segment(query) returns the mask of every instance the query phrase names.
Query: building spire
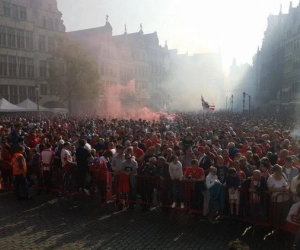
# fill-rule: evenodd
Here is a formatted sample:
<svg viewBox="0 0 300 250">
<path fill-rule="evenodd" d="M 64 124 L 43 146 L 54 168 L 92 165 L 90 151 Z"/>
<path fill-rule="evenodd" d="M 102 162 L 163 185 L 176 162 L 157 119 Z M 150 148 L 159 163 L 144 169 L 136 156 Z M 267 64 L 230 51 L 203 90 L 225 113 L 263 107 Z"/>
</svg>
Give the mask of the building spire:
<svg viewBox="0 0 300 250">
<path fill-rule="evenodd" d="M 140 32 L 143 32 L 143 26 L 141 22 L 140 27 Z"/>
<path fill-rule="evenodd" d="M 125 30 L 124 34 L 127 34 L 127 25 L 125 23 L 124 27 L 125 25 Z"/>
<path fill-rule="evenodd" d="M 280 10 L 279 14 L 282 14 L 282 4 L 280 4 Z"/>
<path fill-rule="evenodd" d="M 108 23 L 109 16 L 107 14 L 106 17 L 106 23 Z"/>
<path fill-rule="evenodd" d="M 165 47 L 168 48 L 168 44 L 166 39 L 165 43 Z"/>
</svg>

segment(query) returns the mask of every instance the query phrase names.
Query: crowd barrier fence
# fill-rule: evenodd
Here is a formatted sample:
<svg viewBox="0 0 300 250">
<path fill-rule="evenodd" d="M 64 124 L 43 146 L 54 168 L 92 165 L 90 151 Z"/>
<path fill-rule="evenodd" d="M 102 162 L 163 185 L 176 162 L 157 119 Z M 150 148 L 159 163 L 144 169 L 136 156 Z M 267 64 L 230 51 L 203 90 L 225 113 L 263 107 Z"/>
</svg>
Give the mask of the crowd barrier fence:
<svg viewBox="0 0 300 250">
<path fill-rule="evenodd" d="M 44 191 L 48 194 L 55 194 L 60 202 L 71 201 L 76 197 L 84 196 L 99 199 L 102 207 L 106 206 L 109 203 L 114 202 L 116 210 L 130 209 L 139 204 L 143 210 L 147 210 L 153 207 L 160 207 L 170 209 L 173 202 L 176 202 L 176 207 L 171 210 L 170 220 L 172 221 L 175 213 L 180 212 L 186 212 L 186 224 L 190 221 L 192 215 L 209 216 L 216 216 L 220 215 L 230 219 L 231 202 L 234 212 L 239 214 L 238 220 L 251 224 L 253 228 L 252 235 L 253 236 L 257 227 L 263 227 L 270 228 L 274 233 L 275 239 L 278 231 L 282 230 L 295 235 L 300 226 L 300 207 L 296 215 L 291 216 L 292 223 L 286 222 L 287 215 L 291 207 L 294 203 L 295 197 L 289 193 L 251 192 L 244 189 L 239 190 L 239 197 L 233 200 L 229 190 L 225 187 L 221 185 L 213 190 L 207 190 L 203 182 L 193 182 L 188 180 L 182 181 L 168 179 L 157 176 L 133 175 L 129 173 L 125 173 L 115 174 L 99 167 L 92 167 L 85 175 L 83 187 L 83 191 L 79 193 L 80 172 L 75 166 L 71 166 L 68 171 L 63 171 L 62 169 L 54 168 L 49 171 L 43 171 L 39 174 L 35 174 L 37 183 L 35 187 L 39 193 Z M 10 169 L 2 162 L 0 168 L 4 182 L 11 183 Z M 184 208 L 179 207 L 182 201 L 184 204 Z M 6 188 L 11 188 L 12 185 L 7 185 Z"/>
</svg>

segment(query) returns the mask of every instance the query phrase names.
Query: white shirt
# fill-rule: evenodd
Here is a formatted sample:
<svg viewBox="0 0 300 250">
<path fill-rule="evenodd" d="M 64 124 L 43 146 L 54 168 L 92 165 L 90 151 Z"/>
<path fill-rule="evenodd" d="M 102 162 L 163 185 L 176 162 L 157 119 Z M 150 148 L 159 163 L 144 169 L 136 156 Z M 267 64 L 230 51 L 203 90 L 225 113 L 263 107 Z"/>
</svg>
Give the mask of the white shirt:
<svg viewBox="0 0 300 250">
<path fill-rule="evenodd" d="M 296 192 L 297 187 L 300 183 L 300 180 L 298 180 L 298 176 L 296 176 L 292 179 L 291 184 L 291 188 L 290 186 L 291 192 L 294 196 L 293 198 L 295 202 L 299 202 L 300 200 L 299 196 L 298 198 L 297 195 L 297 190 Z"/>
<path fill-rule="evenodd" d="M 286 188 L 288 185 L 288 184 L 285 176 L 281 178 L 282 179 L 278 181 L 274 179 L 273 175 L 272 175 L 268 178 L 267 182 L 268 188 L 281 188 L 285 186 Z M 282 202 L 290 200 L 289 199 L 289 194 L 281 195 L 276 199 L 275 199 L 277 195 L 281 193 L 282 192 L 272 192 L 272 201 L 278 202 Z"/>
<path fill-rule="evenodd" d="M 61 150 L 61 159 L 62 165 L 63 167 L 66 163 L 67 165 L 67 161 L 66 160 L 72 161 L 72 158 L 71 153 L 68 149 L 64 148 Z"/>
<path fill-rule="evenodd" d="M 286 220 L 289 222 L 294 223 L 292 224 L 296 224 L 292 219 L 292 215 L 297 215 L 298 213 L 299 208 L 300 210 L 300 202 L 296 202 L 298 203 L 293 204 L 290 209 Z"/>
<path fill-rule="evenodd" d="M 41 152 L 41 157 L 43 164 L 47 164 L 47 165 L 51 164 L 53 158 L 55 154 L 52 150 L 48 149 L 46 149 Z"/>
<path fill-rule="evenodd" d="M 215 181 L 218 180 L 218 176 L 217 175 L 213 175 L 210 173 L 209 173 L 206 178 L 206 183 L 207 189 L 209 189 L 213 187 L 215 185 Z"/>
<path fill-rule="evenodd" d="M 92 148 L 90 144 L 88 143 L 86 143 L 84 147 L 86 149 L 89 151 L 91 151 Z"/>
<path fill-rule="evenodd" d="M 182 165 L 180 161 L 178 161 L 175 165 L 173 162 L 169 163 L 169 172 L 172 179 L 177 179 L 182 180 L 183 176 L 183 174 Z"/>
</svg>

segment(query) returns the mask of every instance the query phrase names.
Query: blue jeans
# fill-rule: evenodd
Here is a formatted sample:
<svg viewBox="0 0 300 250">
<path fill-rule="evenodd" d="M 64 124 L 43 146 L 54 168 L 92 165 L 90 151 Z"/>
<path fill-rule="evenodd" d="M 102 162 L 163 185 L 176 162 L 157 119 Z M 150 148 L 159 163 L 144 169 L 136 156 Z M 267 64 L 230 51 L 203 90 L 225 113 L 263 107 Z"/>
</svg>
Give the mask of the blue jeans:
<svg viewBox="0 0 300 250">
<path fill-rule="evenodd" d="M 214 212 L 218 210 L 218 208 L 222 211 L 220 212 L 224 212 L 224 189 L 222 185 L 223 184 L 215 184 L 214 186 L 209 189 L 210 193 L 210 204 L 211 208 Z"/>
</svg>

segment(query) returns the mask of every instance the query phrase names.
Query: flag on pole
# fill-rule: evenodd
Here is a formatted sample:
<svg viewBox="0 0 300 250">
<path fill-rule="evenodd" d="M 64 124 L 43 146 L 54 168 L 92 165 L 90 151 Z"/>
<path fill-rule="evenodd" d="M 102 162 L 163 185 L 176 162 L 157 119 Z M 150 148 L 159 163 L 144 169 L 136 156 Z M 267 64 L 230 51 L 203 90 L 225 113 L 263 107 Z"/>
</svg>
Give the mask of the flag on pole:
<svg viewBox="0 0 300 250">
<path fill-rule="evenodd" d="M 205 101 L 202 95 L 201 94 L 201 99 L 203 110 L 209 110 L 214 111 L 215 109 L 215 104 L 211 104 L 211 105 L 207 102 Z"/>
<path fill-rule="evenodd" d="M 203 110 L 205 110 L 209 109 L 209 105 L 204 99 L 202 95 L 201 94 L 201 99 Z"/>
</svg>

